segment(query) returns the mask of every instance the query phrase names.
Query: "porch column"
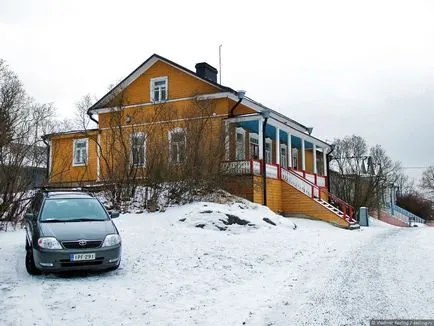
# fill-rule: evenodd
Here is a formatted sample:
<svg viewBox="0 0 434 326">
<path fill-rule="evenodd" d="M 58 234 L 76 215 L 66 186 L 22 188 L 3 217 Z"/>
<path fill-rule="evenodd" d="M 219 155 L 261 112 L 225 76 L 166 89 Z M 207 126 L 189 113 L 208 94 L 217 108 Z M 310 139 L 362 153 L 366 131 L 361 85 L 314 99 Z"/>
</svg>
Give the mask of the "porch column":
<svg viewBox="0 0 434 326">
<path fill-rule="evenodd" d="M 313 173 L 316 174 L 318 173 L 317 164 L 317 160 L 316 145 L 317 144 L 313 143 Z"/>
<path fill-rule="evenodd" d="M 229 161 L 230 147 L 229 148 L 230 143 L 229 138 L 230 140 L 229 135 L 230 137 L 229 121 L 226 120 L 225 123 L 225 158 L 226 161 Z"/>
<path fill-rule="evenodd" d="M 280 165 L 280 129 L 276 127 L 276 164 L 279 165 Z"/>
<path fill-rule="evenodd" d="M 291 139 L 291 134 L 289 133 L 287 133 L 288 139 L 288 154 L 287 152 L 288 160 L 288 169 L 292 167 L 292 150 L 291 146 L 292 148 Z"/>
<path fill-rule="evenodd" d="M 323 176 L 327 176 L 327 148 L 323 147 Z"/>
<path fill-rule="evenodd" d="M 263 157 L 263 145 L 264 147 L 263 140 L 263 120 L 262 118 L 258 120 L 258 138 L 259 156 L 259 160 L 265 159 Z"/>
<path fill-rule="evenodd" d="M 305 141 L 302 137 L 301 140 L 301 144 L 302 160 L 302 171 L 305 171 L 306 170 L 305 153 Z"/>
</svg>

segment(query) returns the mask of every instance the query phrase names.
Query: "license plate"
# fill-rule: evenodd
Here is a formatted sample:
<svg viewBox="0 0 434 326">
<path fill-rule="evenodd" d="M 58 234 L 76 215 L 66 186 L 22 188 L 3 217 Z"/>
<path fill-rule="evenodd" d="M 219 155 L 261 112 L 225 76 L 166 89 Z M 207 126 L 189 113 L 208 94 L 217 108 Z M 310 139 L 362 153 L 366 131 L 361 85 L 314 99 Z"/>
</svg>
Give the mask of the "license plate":
<svg viewBox="0 0 434 326">
<path fill-rule="evenodd" d="M 70 257 L 70 261 L 82 261 L 91 260 L 95 260 L 95 253 L 85 253 L 81 254 L 71 254 Z"/>
</svg>

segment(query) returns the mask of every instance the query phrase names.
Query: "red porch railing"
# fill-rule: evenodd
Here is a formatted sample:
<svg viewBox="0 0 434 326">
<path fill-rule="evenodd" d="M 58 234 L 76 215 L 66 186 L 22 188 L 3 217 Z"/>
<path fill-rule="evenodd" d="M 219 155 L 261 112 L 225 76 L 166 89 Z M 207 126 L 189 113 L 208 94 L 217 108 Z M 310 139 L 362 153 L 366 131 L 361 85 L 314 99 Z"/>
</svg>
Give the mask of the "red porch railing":
<svg viewBox="0 0 434 326">
<path fill-rule="evenodd" d="M 328 202 L 340 210 L 343 214 L 344 218 L 349 220 L 351 222 L 355 222 L 354 213 L 354 208 L 349 204 L 328 191 L 327 186 L 327 177 L 314 174 L 309 174 L 304 171 L 300 171 L 293 169 L 285 169 L 277 164 L 267 163 L 266 166 L 266 173 L 267 177 L 275 179 L 281 179 L 313 199 L 317 198 Z M 232 174 L 243 174 L 262 175 L 264 160 L 252 160 L 254 159 L 246 161 L 230 161 L 222 162 L 222 167 Z M 322 192 L 327 196 L 327 200 L 324 200 L 321 196 Z"/>
</svg>

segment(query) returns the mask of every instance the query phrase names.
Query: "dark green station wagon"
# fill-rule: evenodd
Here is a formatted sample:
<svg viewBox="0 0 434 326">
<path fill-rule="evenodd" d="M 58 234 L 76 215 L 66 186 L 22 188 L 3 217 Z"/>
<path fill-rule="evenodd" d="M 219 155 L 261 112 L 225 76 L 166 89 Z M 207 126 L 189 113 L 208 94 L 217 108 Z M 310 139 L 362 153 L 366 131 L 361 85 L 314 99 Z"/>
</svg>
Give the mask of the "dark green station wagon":
<svg viewBox="0 0 434 326">
<path fill-rule="evenodd" d="M 66 190 L 40 190 L 35 195 L 26 213 L 26 254 L 25 265 L 29 274 L 34 275 L 44 272 L 55 272 L 85 270 L 113 270 L 119 267 L 121 259 L 121 238 L 117 229 L 111 219 L 119 216 L 118 212 L 108 213 L 98 199 L 87 192 Z"/>
</svg>

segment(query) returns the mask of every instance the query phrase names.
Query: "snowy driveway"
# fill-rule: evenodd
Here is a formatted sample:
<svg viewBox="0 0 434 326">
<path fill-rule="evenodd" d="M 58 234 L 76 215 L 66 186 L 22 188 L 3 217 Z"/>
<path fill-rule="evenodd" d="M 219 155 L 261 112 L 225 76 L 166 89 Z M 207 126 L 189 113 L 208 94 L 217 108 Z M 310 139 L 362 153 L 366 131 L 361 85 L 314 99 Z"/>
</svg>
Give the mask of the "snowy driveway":
<svg viewBox="0 0 434 326">
<path fill-rule="evenodd" d="M 123 261 L 119 270 L 108 273 L 70 276 L 46 275 L 34 277 L 27 275 L 24 265 L 24 231 L 0 233 L 0 325 L 145 325 L 318 325 L 367 325 L 370 318 L 434 318 L 434 228 L 427 227 L 407 229 L 385 226 L 378 222 L 373 227 L 352 231 L 342 230 L 321 222 L 291 218 L 298 226 L 295 231 L 283 217 L 271 216 L 278 226 L 266 224 L 254 230 L 243 226 L 230 232 L 198 228 L 186 223 L 199 208 L 197 203 L 179 208 L 171 208 L 165 213 L 134 215 L 124 215 L 116 221 L 123 238 Z M 256 223 L 265 213 L 259 209 L 236 209 L 232 207 L 231 212 Z M 186 222 L 178 222 L 182 217 L 188 217 Z M 207 208 L 216 206 L 208 203 Z"/>
</svg>

